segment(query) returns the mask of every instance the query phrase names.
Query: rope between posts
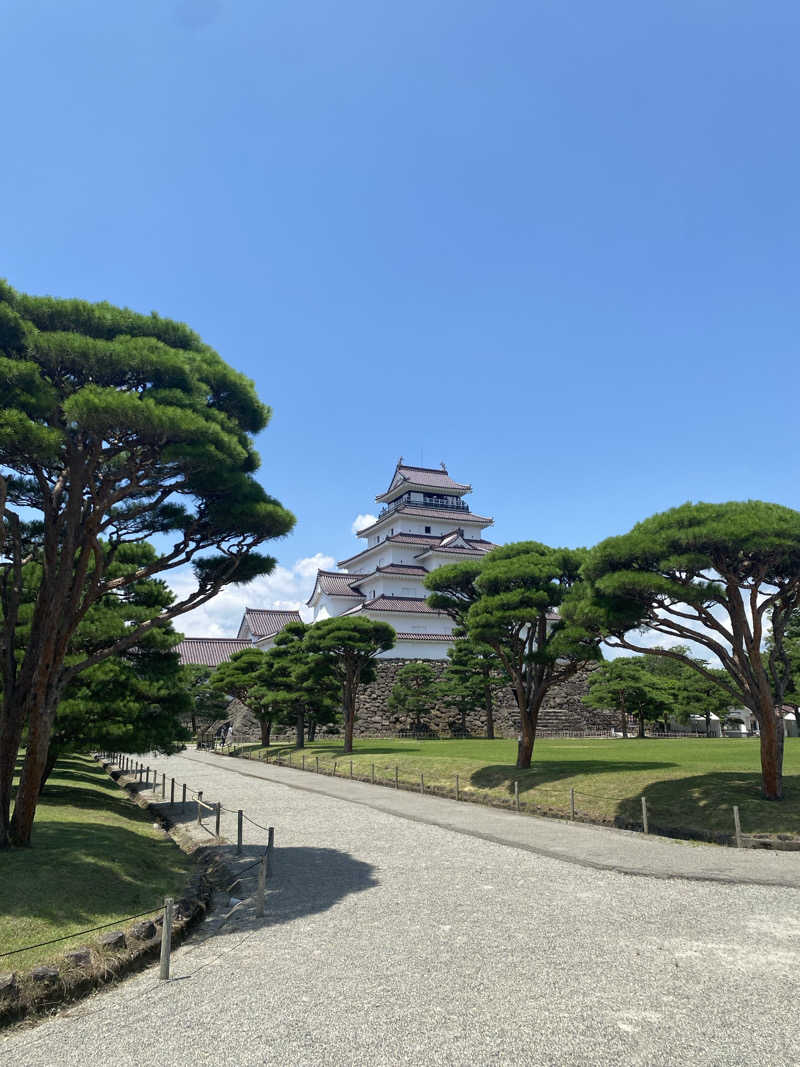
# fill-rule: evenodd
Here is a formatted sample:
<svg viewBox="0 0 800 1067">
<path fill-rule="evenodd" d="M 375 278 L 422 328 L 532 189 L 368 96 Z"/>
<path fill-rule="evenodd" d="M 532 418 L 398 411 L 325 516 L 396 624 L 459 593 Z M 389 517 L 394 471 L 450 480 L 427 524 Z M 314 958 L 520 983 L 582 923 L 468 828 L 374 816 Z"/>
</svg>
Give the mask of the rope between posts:
<svg viewBox="0 0 800 1067">
<path fill-rule="evenodd" d="M 160 904 L 155 907 L 139 913 L 122 918 L 84 930 L 72 933 L 35 944 L 0 953 L 1 958 L 67 940 L 123 923 L 161 910 L 164 906 Z"/>
</svg>

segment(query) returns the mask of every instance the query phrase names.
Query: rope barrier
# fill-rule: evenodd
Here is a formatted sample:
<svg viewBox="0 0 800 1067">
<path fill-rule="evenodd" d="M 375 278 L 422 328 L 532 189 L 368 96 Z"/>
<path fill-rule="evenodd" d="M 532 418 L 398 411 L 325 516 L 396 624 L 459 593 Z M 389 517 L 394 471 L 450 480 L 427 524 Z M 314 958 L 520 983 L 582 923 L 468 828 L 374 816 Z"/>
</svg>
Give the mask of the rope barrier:
<svg viewBox="0 0 800 1067">
<path fill-rule="evenodd" d="M 116 925 L 160 911 L 164 905 L 159 904 L 155 907 L 142 912 L 88 929 L 65 935 L 35 944 L 0 953 L 0 958 L 31 950 L 77 937 Z"/>
</svg>

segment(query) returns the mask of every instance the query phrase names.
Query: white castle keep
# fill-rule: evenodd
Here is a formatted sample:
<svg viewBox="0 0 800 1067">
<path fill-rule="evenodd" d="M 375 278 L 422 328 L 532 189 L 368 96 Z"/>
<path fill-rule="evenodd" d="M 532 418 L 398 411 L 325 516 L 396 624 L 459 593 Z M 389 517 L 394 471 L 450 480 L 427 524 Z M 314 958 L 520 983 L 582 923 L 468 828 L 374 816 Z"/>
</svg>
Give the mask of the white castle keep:
<svg viewBox="0 0 800 1067">
<path fill-rule="evenodd" d="M 481 557 L 495 545 L 482 537 L 483 530 L 493 524 L 493 519 L 473 514 L 463 497 L 472 490 L 470 485 L 457 483 L 450 477 L 444 463 L 437 469 L 405 465 L 401 456 L 387 490 L 374 499 L 383 506 L 376 521 L 356 534 L 367 543 L 361 551 L 338 563 L 339 571 L 318 571 L 313 591 L 307 603 L 314 611 L 313 621 L 335 616 L 360 615 L 387 622 L 398 632 L 395 646 L 380 658 L 445 659 L 452 642 L 453 620 L 427 606 L 424 579 L 429 572 L 445 564 Z"/>
</svg>

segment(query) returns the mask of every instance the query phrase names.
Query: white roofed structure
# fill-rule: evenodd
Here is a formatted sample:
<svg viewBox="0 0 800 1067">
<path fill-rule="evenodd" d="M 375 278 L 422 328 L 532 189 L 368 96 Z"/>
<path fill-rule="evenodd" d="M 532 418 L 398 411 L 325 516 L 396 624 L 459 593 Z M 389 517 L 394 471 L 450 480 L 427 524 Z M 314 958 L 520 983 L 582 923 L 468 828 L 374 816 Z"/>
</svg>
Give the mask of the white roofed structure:
<svg viewBox="0 0 800 1067">
<path fill-rule="evenodd" d="M 483 530 L 494 523 L 489 517 L 473 514 L 463 498 L 472 488 L 451 478 L 443 463 L 439 469 L 405 465 L 401 457 L 387 490 L 374 498 L 384 506 L 374 522 L 357 532 L 365 544 L 356 554 L 339 562 L 339 571 L 319 571 L 308 605 L 314 612 L 314 621 L 332 616 L 361 614 L 391 623 L 398 635 L 395 647 L 380 657 L 444 659 L 452 642 L 453 622 L 446 614 L 430 609 L 426 600 L 428 593 L 423 584 L 426 574 L 442 565 L 485 555 L 495 544 L 483 537 Z"/>
</svg>

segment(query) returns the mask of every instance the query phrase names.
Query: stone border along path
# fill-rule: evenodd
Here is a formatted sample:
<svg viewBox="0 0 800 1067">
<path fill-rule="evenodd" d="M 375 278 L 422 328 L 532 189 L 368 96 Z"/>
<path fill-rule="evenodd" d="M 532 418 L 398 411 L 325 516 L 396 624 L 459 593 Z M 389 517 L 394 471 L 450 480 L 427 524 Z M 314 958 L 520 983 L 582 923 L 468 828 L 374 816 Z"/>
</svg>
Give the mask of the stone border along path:
<svg viewBox="0 0 800 1067">
<path fill-rule="evenodd" d="M 171 981 L 160 983 L 154 967 L 34 1027 L 0 1036 L 0 1063 L 27 1067 L 140 1066 L 144 1063 L 230 1067 L 485 1065 L 652 1065 L 690 1063 L 695 1067 L 730 1067 L 759 1062 L 788 1067 L 800 1061 L 793 999 L 800 949 L 800 890 L 773 885 L 732 885 L 706 880 L 710 867 L 692 868 L 689 882 L 676 869 L 701 852 L 788 873 L 793 854 L 746 853 L 639 838 L 632 834 L 550 821 L 347 782 L 193 753 L 149 762 L 162 771 L 276 830 L 276 845 L 265 920 L 255 920 L 250 905 L 240 905 L 227 920 L 228 902 L 204 927 L 217 934 L 188 941 L 173 954 Z M 637 877 L 544 854 L 540 823 L 577 845 L 588 834 L 624 855 L 621 842 L 674 858 L 670 875 Z M 250 862 L 259 851 L 253 827 L 238 863 Z M 223 814 L 222 833 L 235 841 L 235 815 Z M 430 822 L 465 818 L 469 833 Z M 356 801 L 330 794 L 344 784 Z M 384 810 L 390 801 L 404 804 L 402 814 Z M 534 838 L 501 843 L 519 832 Z M 222 845 L 227 862 L 235 847 Z"/>
</svg>

